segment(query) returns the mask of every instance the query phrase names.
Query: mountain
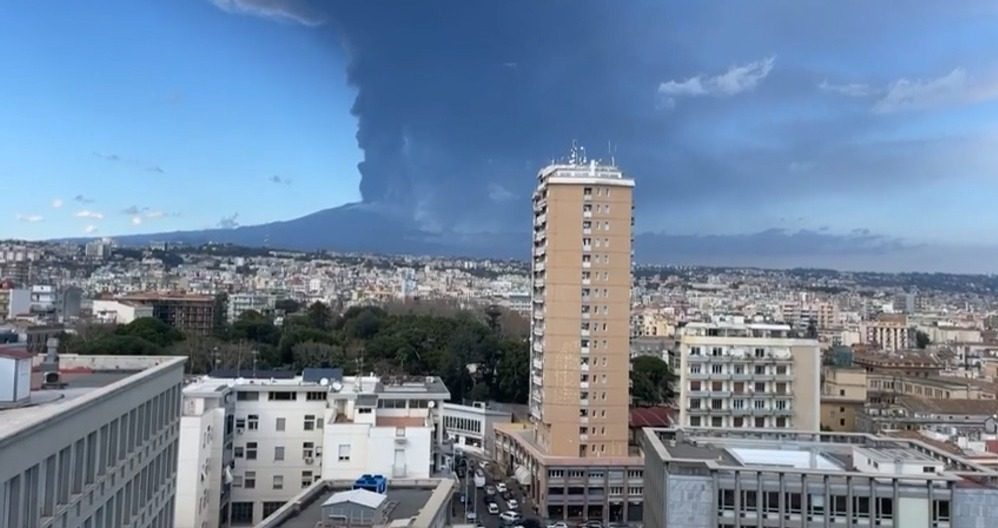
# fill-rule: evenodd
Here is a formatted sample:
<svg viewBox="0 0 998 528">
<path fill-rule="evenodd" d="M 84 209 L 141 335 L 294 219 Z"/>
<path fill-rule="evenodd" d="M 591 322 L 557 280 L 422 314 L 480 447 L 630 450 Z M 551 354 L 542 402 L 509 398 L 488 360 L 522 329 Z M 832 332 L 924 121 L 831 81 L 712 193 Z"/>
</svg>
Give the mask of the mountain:
<svg viewBox="0 0 998 528">
<path fill-rule="evenodd" d="M 188 244 L 227 243 L 252 247 L 270 247 L 294 250 L 330 250 L 342 252 L 394 253 L 526 259 L 529 255 L 530 242 L 529 233 L 476 234 L 470 235 L 433 233 L 422 230 L 409 218 L 369 204 L 355 203 L 318 211 L 296 219 L 240 227 L 117 236 L 113 238 L 119 243 L 127 245 L 140 245 L 155 241 L 180 242 Z"/>
</svg>

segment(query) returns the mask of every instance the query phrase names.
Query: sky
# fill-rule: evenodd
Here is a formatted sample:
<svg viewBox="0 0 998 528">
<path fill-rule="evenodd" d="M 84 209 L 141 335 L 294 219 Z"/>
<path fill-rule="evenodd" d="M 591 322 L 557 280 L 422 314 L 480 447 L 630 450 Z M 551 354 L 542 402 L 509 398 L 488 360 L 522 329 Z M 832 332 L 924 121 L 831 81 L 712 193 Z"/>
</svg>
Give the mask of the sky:
<svg viewBox="0 0 998 528">
<path fill-rule="evenodd" d="M 0 237 L 39 238 L 110 235 L 245 225 L 294 218 L 318 210 L 356 202 L 401 218 L 429 233 L 472 237 L 529 230 L 529 203 L 538 167 L 565 154 L 574 139 L 593 157 L 613 160 L 637 182 L 636 230 L 659 242 L 654 258 L 721 264 L 803 265 L 853 268 L 997 271 L 998 236 L 998 78 L 998 4 L 991 2 L 840 2 L 530 1 L 326 2 L 302 0 L 196 0 L 137 2 L 65 3 L 57 11 L 26 0 L 9 5 L 0 21 L 0 178 L 8 199 Z"/>
</svg>

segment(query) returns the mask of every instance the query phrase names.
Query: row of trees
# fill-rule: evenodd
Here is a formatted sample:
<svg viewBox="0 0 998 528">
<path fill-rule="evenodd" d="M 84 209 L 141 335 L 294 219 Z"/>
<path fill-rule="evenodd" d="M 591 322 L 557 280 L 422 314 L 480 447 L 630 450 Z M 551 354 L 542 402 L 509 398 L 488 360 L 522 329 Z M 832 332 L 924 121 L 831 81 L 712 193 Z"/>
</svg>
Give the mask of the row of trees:
<svg viewBox="0 0 998 528">
<path fill-rule="evenodd" d="M 373 372 L 383 375 L 436 375 L 442 378 L 455 400 L 495 400 L 514 403 L 527 402 L 529 383 L 528 323 L 516 314 L 491 307 L 479 313 L 438 306 L 353 307 L 338 315 L 325 304 L 316 302 L 305 308 L 289 305 L 283 307 L 292 311 L 278 327 L 271 317 L 249 310 L 230 325 L 223 325 L 213 336 L 186 336 L 158 319 L 142 318 L 125 325 L 90 325 L 63 339 L 61 347 L 64 352 L 87 354 L 176 355 L 188 357 L 187 369 L 190 374 L 202 374 L 218 368 L 242 370 L 290 369 L 297 370 L 307 367 L 340 367 L 346 375 Z M 655 357 L 639 357 L 632 360 L 631 393 L 636 405 L 658 405 L 672 400 L 674 377 L 667 364 Z"/>
</svg>

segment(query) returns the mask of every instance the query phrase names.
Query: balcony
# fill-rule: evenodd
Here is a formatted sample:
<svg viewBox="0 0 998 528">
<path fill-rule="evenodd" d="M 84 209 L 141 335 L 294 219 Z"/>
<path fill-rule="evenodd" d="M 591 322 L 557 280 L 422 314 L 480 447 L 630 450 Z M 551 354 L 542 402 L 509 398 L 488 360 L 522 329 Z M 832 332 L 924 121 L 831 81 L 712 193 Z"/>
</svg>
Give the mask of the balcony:
<svg viewBox="0 0 998 528">
<path fill-rule="evenodd" d="M 705 363 L 709 362 L 710 358 L 706 356 L 700 355 L 687 355 L 687 361 L 693 363 Z"/>
<path fill-rule="evenodd" d="M 543 369 L 543 361 L 539 358 L 535 358 L 532 360 L 532 364 L 533 368 L 538 369 Z"/>
<path fill-rule="evenodd" d="M 698 373 L 689 373 L 687 378 L 691 380 L 707 380 L 711 378 L 711 374 L 700 372 Z"/>
<path fill-rule="evenodd" d="M 772 412 L 777 416 L 792 416 L 795 414 L 794 409 L 790 408 L 786 408 L 782 409 L 776 409 Z"/>
<path fill-rule="evenodd" d="M 581 329 L 580 331 L 580 335 L 583 337 L 589 337 L 590 335 L 590 330 L 586 329 Z"/>
<path fill-rule="evenodd" d="M 582 262 L 582 268 L 585 269 L 590 269 L 591 267 L 591 262 L 587 261 L 583 261 L 585 262 Z"/>
<path fill-rule="evenodd" d="M 591 235 L 592 231 L 592 229 L 590 228 L 583 228 L 583 234 L 586 235 Z"/>
<path fill-rule="evenodd" d="M 536 242 L 540 242 L 545 240 L 546 236 L 546 234 L 544 230 L 543 230 L 536 232 L 534 236 L 534 241 Z"/>
<path fill-rule="evenodd" d="M 753 380 L 753 375 L 749 373 L 742 372 L 742 373 L 731 373 L 731 379 L 735 381 L 749 381 Z"/>
<path fill-rule="evenodd" d="M 582 363 L 584 364 L 580 364 L 580 372 L 589 372 L 589 364 L 587 363 Z"/>
<path fill-rule="evenodd" d="M 536 216 L 535 219 L 534 225 L 537 226 L 543 226 L 546 222 L 546 214 L 544 213 L 540 213 L 542 214 Z"/>
<path fill-rule="evenodd" d="M 539 353 L 543 353 L 543 342 L 541 341 L 535 340 L 533 343 L 533 349 L 534 351 Z"/>
<path fill-rule="evenodd" d="M 580 399 L 580 406 L 588 406 L 589 404 L 589 400 L 587 399 Z"/>
<path fill-rule="evenodd" d="M 580 350 L 580 354 L 583 355 L 589 355 L 590 351 L 590 348 L 588 347 L 581 347 Z"/>
<path fill-rule="evenodd" d="M 588 434 L 580 434 L 579 437 L 581 442 L 583 442 L 588 441 L 589 437 L 588 438 Z"/>
<path fill-rule="evenodd" d="M 769 408 L 752 408 L 750 413 L 754 416 L 768 416 L 773 414 L 774 410 Z"/>
<path fill-rule="evenodd" d="M 544 318 L 544 311 L 542 310 L 534 310 L 533 313 L 533 318 L 536 320 L 543 320 Z"/>
<path fill-rule="evenodd" d="M 589 320 L 591 316 L 591 314 L 587 312 L 581 314 L 581 318 L 584 320 Z"/>
<path fill-rule="evenodd" d="M 752 414 L 751 409 L 743 407 L 741 408 L 732 408 L 732 414 L 736 416 L 748 416 Z"/>
<path fill-rule="evenodd" d="M 536 288 L 544 288 L 545 284 L 545 279 L 541 278 L 535 278 L 533 281 L 533 286 Z"/>
<path fill-rule="evenodd" d="M 538 262 L 534 264 L 534 272 L 544 272 L 546 267 L 545 263 L 543 262 Z"/>
<path fill-rule="evenodd" d="M 592 218 L 592 212 L 590 211 L 583 211 L 583 218 L 589 219 Z"/>
<path fill-rule="evenodd" d="M 584 252 L 591 252 L 592 250 L 592 246 L 590 245 L 584 245 L 583 244 L 582 249 Z"/>
<path fill-rule="evenodd" d="M 538 247 L 535 247 L 534 252 L 534 256 L 541 257 L 545 255 L 546 253 L 546 245 L 542 245 Z"/>
<path fill-rule="evenodd" d="M 544 328 L 542 325 L 538 325 L 534 327 L 533 332 L 535 336 L 543 336 L 544 334 Z"/>
<path fill-rule="evenodd" d="M 580 424 L 588 424 L 589 422 L 589 417 L 587 416 L 580 416 L 579 421 Z"/>
<path fill-rule="evenodd" d="M 588 381 L 580 381 L 580 389 L 584 389 L 588 390 L 590 385 Z"/>
<path fill-rule="evenodd" d="M 581 282 L 582 282 L 582 285 L 590 285 L 591 283 L 591 279 L 584 278 Z"/>
<path fill-rule="evenodd" d="M 534 385 L 539 386 L 543 386 L 543 381 L 542 377 L 538 375 L 534 375 L 533 377 L 532 375 L 532 381 Z"/>
<path fill-rule="evenodd" d="M 713 398 L 729 398 L 732 394 L 730 390 L 709 390 L 708 397 Z"/>
</svg>

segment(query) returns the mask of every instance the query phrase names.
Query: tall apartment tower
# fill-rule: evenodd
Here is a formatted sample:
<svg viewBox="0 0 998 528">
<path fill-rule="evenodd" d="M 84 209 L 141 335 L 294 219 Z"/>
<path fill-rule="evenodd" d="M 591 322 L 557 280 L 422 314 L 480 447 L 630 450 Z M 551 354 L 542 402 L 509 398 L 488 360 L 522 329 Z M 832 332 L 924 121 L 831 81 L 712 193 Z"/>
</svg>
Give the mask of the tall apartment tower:
<svg viewBox="0 0 998 528">
<path fill-rule="evenodd" d="M 592 457 L 626 457 L 628 453 L 629 365 L 629 322 L 632 273 L 632 194 L 634 183 L 617 168 L 588 161 L 575 150 L 567 162 L 548 165 L 539 171 L 537 188 L 533 196 L 534 225 L 533 238 L 530 414 L 535 425 L 537 443 L 549 456 Z"/>
</svg>

